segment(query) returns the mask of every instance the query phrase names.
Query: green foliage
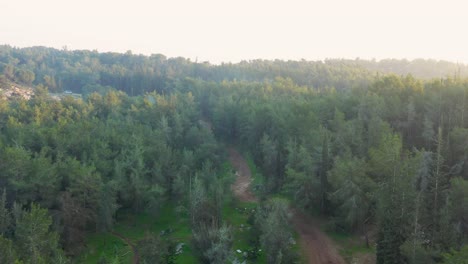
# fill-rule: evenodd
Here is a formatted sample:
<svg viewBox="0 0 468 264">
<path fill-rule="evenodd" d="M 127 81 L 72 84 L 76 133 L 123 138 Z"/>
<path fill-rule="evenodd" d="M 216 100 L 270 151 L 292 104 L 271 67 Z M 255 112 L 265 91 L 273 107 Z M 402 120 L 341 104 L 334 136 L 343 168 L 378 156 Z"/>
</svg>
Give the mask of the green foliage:
<svg viewBox="0 0 468 264">
<path fill-rule="evenodd" d="M 277 190 L 280 186 L 281 182 L 277 173 L 277 168 L 278 164 L 277 160 L 278 158 L 277 143 L 268 136 L 268 134 L 264 134 L 261 139 L 260 143 L 262 158 L 263 169 L 265 173 L 266 177 L 267 189 L 269 192 L 273 192 Z"/>
<path fill-rule="evenodd" d="M 74 258 L 75 261 L 79 263 L 112 263 L 112 261 L 117 261 L 117 263 L 128 263 L 132 260 L 132 255 L 131 248 L 124 242 L 119 238 L 109 233 L 95 233 L 93 234 L 89 234 L 86 238 L 86 250 L 79 255 Z"/>
<path fill-rule="evenodd" d="M 114 222 L 114 218 L 117 210 L 119 206 L 117 202 L 116 191 L 116 187 L 114 182 L 110 181 L 109 183 L 103 184 L 99 193 L 99 207 L 98 211 L 97 220 L 98 227 L 100 231 L 108 231 L 112 230 Z"/>
<path fill-rule="evenodd" d="M 30 211 L 23 212 L 16 220 L 15 239 L 18 246 L 18 251 L 21 258 L 27 263 L 48 263 L 55 262 L 59 257 L 61 260 L 61 253 L 58 247 L 59 238 L 57 233 L 50 231 L 50 227 L 52 223 L 52 219 L 48 214 L 47 209 L 43 209 L 32 203 Z"/>
<path fill-rule="evenodd" d="M 15 75 L 19 82 L 29 85 L 31 85 L 34 80 L 35 80 L 35 73 L 29 70 L 21 69 L 17 71 Z"/>
<path fill-rule="evenodd" d="M 414 238 L 406 241 L 401 247 L 402 254 L 406 257 L 407 261 L 407 263 L 412 264 L 430 264 L 434 263 L 432 252 L 423 246 L 423 241 Z"/>
<path fill-rule="evenodd" d="M 461 178 L 453 178 L 451 182 L 452 189 L 450 194 L 451 208 L 451 215 L 453 222 L 456 227 L 458 232 L 457 236 L 458 244 L 462 244 L 467 242 L 468 234 L 468 186 L 468 181 Z"/>
<path fill-rule="evenodd" d="M 218 179 L 214 176 L 209 176 L 212 172 L 211 163 L 205 163 L 200 173 L 200 177 L 196 176 L 193 182 L 193 187 L 190 195 L 191 211 L 191 221 L 193 233 L 193 239 L 192 244 L 202 262 L 213 263 L 225 263 L 232 258 L 231 245 L 232 247 L 232 237 L 231 230 L 225 225 L 221 225 L 221 209 L 223 202 L 222 196 L 224 192 L 223 187 L 222 179 Z"/>
<path fill-rule="evenodd" d="M 6 189 L 3 189 L 2 195 L 0 199 L 0 235 L 2 235 L 2 236 L 6 234 L 10 231 L 11 225 L 12 223 L 11 214 L 7 207 L 6 206 Z"/>
<path fill-rule="evenodd" d="M 255 263 L 263 263 L 265 255 L 261 249 L 260 240 L 260 233 L 259 226 L 255 225 L 255 216 L 257 209 L 257 203 L 244 203 L 233 200 L 235 201 L 226 201 L 223 207 L 223 219 L 230 227 L 232 234 L 232 250 L 235 250 L 235 256 L 241 263 L 243 259 Z M 242 252 L 238 254 L 237 249 Z M 243 256 L 245 252 L 248 256 Z"/>
<path fill-rule="evenodd" d="M 218 264 L 226 263 L 232 260 L 232 248 L 231 250 L 232 242 L 232 237 L 231 230 L 227 226 L 223 225 L 218 229 L 212 229 L 208 231 L 211 238 L 211 247 L 204 253 L 205 257 L 209 260 L 209 263 Z M 197 238 L 194 239 L 198 240 Z"/>
<path fill-rule="evenodd" d="M 465 246 L 461 248 L 461 249 L 457 251 L 453 250 L 451 252 L 444 254 L 443 255 L 443 259 L 444 259 L 442 263 L 445 264 L 467 264 L 468 262 L 468 246 Z"/>
<path fill-rule="evenodd" d="M 322 130 L 322 144 L 321 153 L 320 166 L 318 172 L 319 177 L 320 181 L 320 207 L 323 213 L 328 212 L 330 207 L 328 193 L 330 189 L 328 178 L 328 172 L 332 165 L 332 161 L 330 157 L 329 138 L 328 134 L 329 132 L 325 130 Z"/>
<path fill-rule="evenodd" d="M 261 231 L 260 239 L 262 247 L 265 251 L 267 260 L 267 263 L 293 263 L 296 261 L 296 257 L 291 249 L 291 241 L 293 238 L 292 233 L 288 227 L 289 225 L 289 214 L 288 203 L 284 200 L 277 198 L 273 198 L 272 200 L 268 201 L 264 205 L 260 207 L 256 215 L 255 222 L 258 227 Z"/>
<path fill-rule="evenodd" d="M 448 153 L 448 157 L 446 157 L 448 165 L 456 170 L 458 175 L 462 176 L 467 178 L 468 174 L 468 162 L 466 153 L 468 152 L 468 129 L 456 127 L 450 132 L 448 144 L 451 151 Z"/>
<path fill-rule="evenodd" d="M 338 208 L 338 214 L 349 231 L 358 228 L 362 229 L 366 221 L 372 215 L 376 185 L 374 181 L 367 175 L 367 165 L 365 161 L 349 155 L 345 157 L 338 157 L 335 161 L 334 167 L 330 172 L 330 182 L 335 191 L 330 195 L 333 202 Z"/>
<path fill-rule="evenodd" d="M 411 184 L 411 178 L 415 171 L 414 165 L 416 162 L 410 157 L 406 157 L 402 152 L 402 146 L 401 139 L 397 136 L 391 135 L 387 135 L 383 140 L 379 148 L 371 150 L 371 163 L 373 168 L 372 172 L 381 186 L 378 190 L 377 203 L 378 207 L 377 214 L 377 218 L 379 222 L 379 231 L 377 241 L 377 263 L 393 264 L 402 263 L 403 257 L 400 248 L 407 238 L 409 220 L 409 215 L 412 210 L 412 197 L 414 194 Z"/>
<path fill-rule="evenodd" d="M 148 56 L 80 51 L 62 51 L 41 47 L 20 49 L 1 45 L 0 68 L 2 89 L 13 82 L 36 87 L 32 100 L 0 100 L 0 185 L 4 190 L 0 200 L 0 233 L 3 237 L 1 248 L 11 263 L 13 257 L 25 262 L 64 262 L 63 255 L 46 248 L 64 248 L 67 254 L 74 256 L 83 253 L 86 235 L 92 238 L 97 230 L 105 232 L 117 228 L 138 240 L 143 238 L 145 228 L 138 229 L 118 216 L 118 209 L 164 222 L 177 222 L 173 214 L 167 214 L 167 205 L 187 209 L 195 243 L 189 246 L 202 261 L 222 262 L 232 258 L 229 249 L 241 233 L 223 226 L 232 175 L 223 171 L 224 153 L 219 141 L 238 145 L 250 153 L 263 178 L 254 177 L 256 187 L 263 190 L 261 200 L 287 193 L 297 206 L 334 217 L 337 229 L 367 234 L 369 227 L 377 227 L 377 254 L 379 263 L 429 263 L 430 259 L 437 260 L 450 248 L 461 248 L 467 241 L 466 183 L 468 172 L 466 98 L 468 82 L 459 76 L 466 73 L 466 67 L 461 65 L 455 78 L 440 78 L 440 72 L 451 74 L 455 66 L 446 62 L 384 60 L 379 62 L 358 60 L 326 60 L 321 62 L 267 61 L 259 60 L 234 64 L 212 65 L 158 55 Z M 288 246 L 276 241 L 287 238 L 290 232 L 279 225 L 289 226 L 281 202 L 267 202 L 258 214 L 255 232 L 249 232 L 252 241 L 263 242 L 270 262 L 291 259 Z M 39 242 L 27 248 L 19 245 L 32 233 L 25 228 L 26 223 L 40 227 L 39 237 L 60 237 L 60 244 L 46 245 Z M 107 262 L 124 262 L 125 244 L 114 251 L 100 244 Z M 52 101 L 47 90 L 58 92 L 66 90 L 85 93 L 85 100 L 67 97 Z M 409 71 L 420 77 L 438 77 L 433 80 L 419 80 L 406 75 Z M 184 242 L 190 239 L 189 223 L 184 223 Z M 53 217 L 53 221 L 40 213 L 47 208 Z M 234 217 L 233 222 L 245 223 L 245 217 Z M 94 256 L 86 260 L 97 261 L 98 257 Z M 187 263 L 194 261 L 188 253 Z"/>
<path fill-rule="evenodd" d="M 157 236 L 153 234 L 148 234 L 144 239 L 139 240 L 136 246 L 138 249 L 138 253 L 140 254 L 140 258 L 142 263 L 146 264 L 155 263 L 153 264 L 162 263 L 173 263 L 173 260 L 170 259 L 169 245 L 165 242 L 164 242 Z"/>
<path fill-rule="evenodd" d="M 291 194 L 295 201 L 300 207 L 307 208 L 312 208 L 312 206 L 317 205 L 317 201 L 320 200 L 320 179 L 317 178 L 316 173 L 316 166 L 313 161 L 311 156 L 305 147 L 299 145 L 293 141 L 289 141 L 287 147 L 288 152 L 286 170 L 286 182 L 284 189 Z"/>
<path fill-rule="evenodd" d="M 15 260 L 17 260 L 16 256 L 16 252 L 13 246 L 13 241 L 10 240 L 0 235 L 0 263 L 11 264 L 15 263 Z"/>
</svg>

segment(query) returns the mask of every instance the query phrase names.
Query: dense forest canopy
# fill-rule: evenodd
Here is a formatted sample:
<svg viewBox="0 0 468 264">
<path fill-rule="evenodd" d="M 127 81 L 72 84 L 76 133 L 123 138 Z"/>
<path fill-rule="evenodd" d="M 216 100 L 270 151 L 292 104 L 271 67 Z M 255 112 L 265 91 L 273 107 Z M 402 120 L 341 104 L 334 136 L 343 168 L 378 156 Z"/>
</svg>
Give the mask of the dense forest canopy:
<svg viewBox="0 0 468 264">
<path fill-rule="evenodd" d="M 112 231 L 120 212 L 147 213 L 157 219 L 165 205 L 172 205 L 189 216 L 192 249 L 199 263 L 234 263 L 240 258 L 233 253 L 233 235 L 237 231 L 223 215 L 234 175 L 223 168 L 227 145 L 237 146 L 250 155 L 263 179 L 256 187 L 259 198 L 258 206 L 250 212 L 249 247 L 263 250 L 266 263 L 294 263 L 300 260 L 288 241 L 293 237 L 288 225 L 288 200 L 305 213 L 318 212 L 328 221 L 330 230 L 363 236 L 368 247 L 375 248 L 376 262 L 380 264 L 419 263 L 455 263 L 467 255 L 468 225 L 468 92 L 467 66 L 427 60 L 401 61 L 328 60 L 321 62 L 297 61 L 256 61 L 216 65 L 194 62 L 181 58 L 168 59 L 162 55 L 147 56 L 89 51 L 70 51 L 39 47 L 22 49 L 0 46 L 0 82 L 4 87 L 14 82 L 35 88 L 33 99 L 0 99 L 0 263 L 79 263 L 81 253 L 86 250 L 86 238 L 90 233 Z M 172 242 L 155 233 L 139 241 L 142 261 L 149 263 L 173 263 Z M 66 90 L 84 94 L 82 99 L 66 96 L 60 100 L 50 98 L 48 92 L 60 92 Z M 119 260 L 104 256 L 99 263 L 114 263 Z M 253 255 L 248 262 L 259 263 L 261 256 Z"/>
</svg>

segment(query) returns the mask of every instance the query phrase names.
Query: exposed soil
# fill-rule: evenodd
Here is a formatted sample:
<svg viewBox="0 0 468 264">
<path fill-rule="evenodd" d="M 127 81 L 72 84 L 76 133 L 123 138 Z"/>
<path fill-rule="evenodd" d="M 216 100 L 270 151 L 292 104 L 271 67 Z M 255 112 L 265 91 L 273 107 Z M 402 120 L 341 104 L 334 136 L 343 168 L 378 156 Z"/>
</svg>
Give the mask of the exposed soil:
<svg viewBox="0 0 468 264">
<path fill-rule="evenodd" d="M 133 255 L 132 264 L 139 264 L 140 257 L 137 250 L 135 246 L 129 239 L 118 233 L 113 231 L 111 231 L 111 234 L 119 238 L 127 244 L 131 249 L 133 253 Z"/>
<path fill-rule="evenodd" d="M 229 159 L 232 165 L 236 171 L 236 179 L 234 183 L 231 187 L 232 191 L 233 191 L 235 196 L 241 201 L 246 202 L 253 202 L 258 201 L 250 189 L 251 181 L 252 181 L 251 176 L 251 172 L 245 159 L 233 148 L 229 148 Z"/>
<path fill-rule="evenodd" d="M 345 264 L 344 259 L 340 256 L 336 247 L 332 241 L 319 229 L 317 224 L 314 220 L 295 209 L 291 209 L 292 219 L 292 223 L 300 238 L 299 242 L 304 255 L 307 256 L 308 262 L 310 264 Z M 236 170 L 237 179 L 231 187 L 235 195 L 239 200 L 247 202 L 256 202 L 256 198 L 250 189 L 251 180 L 251 173 L 247 163 L 243 157 L 233 148 L 229 148 L 229 159 L 232 165 Z"/>
<path fill-rule="evenodd" d="M 34 90 L 30 87 L 20 86 L 22 85 L 12 83 L 9 83 L 5 84 L 0 84 L 0 98 L 11 99 L 15 98 L 19 98 L 27 100 L 31 99 L 34 94 Z"/>
<path fill-rule="evenodd" d="M 295 209 L 291 209 L 292 217 L 292 222 L 296 231 L 300 237 L 300 244 L 303 252 L 307 257 L 309 264 L 345 264 L 344 259 L 340 256 L 336 247 L 329 237 L 319 229 L 317 223 L 311 218 Z"/>
</svg>

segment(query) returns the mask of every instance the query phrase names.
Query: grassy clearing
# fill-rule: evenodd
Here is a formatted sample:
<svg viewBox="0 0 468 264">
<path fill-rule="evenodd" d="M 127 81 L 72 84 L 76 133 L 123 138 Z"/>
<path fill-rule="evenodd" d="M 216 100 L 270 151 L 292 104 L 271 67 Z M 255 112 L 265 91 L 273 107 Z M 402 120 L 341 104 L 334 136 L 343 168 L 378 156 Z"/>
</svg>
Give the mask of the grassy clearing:
<svg viewBox="0 0 468 264">
<path fill-rule="evenodd" d="M 255 163 L 251 154 L 247 152 L 242 154 L 244 157 L 246 161 L 251 172 L 252 180 L 251 188 L 253 192 L 257 197 L 258 198 L 262 197 L 264 195 L 263 190 L 264 187 L 265 189 L 265 181 L 264 177 L 259 170 L 255 164 Z"/>
<path fill-rule="evenodd" d="M 327 235 L 338 245 L 340 250 L 339 253 L 347 262 L 351 263 L 352 260 L 363 256 L 375 256 L 375 248 L 371 246 L 370 248 L 366 247 L 365 242 L 357 235 L 341 232 L 336 232 L 326 231 Z"/>
<path fill-rule="evenodd" d="M 237 253 L 237 249 L 242 252 L 246 252 L 252 250 L 252 246 L 251 242 L 252 236 L 251 232 L 253 227 L 249 219 L 254 212 L 257 206 L 255 203 L 240 202 L 236 200 L 232 200 L 225 203 L 223 207 L 222 213 L 224 221 L 230 226 L 233 234 L 233 247 L 232 247 L 235 252 L 235 256 L 240 260 L 244 260 L 242 253 Z M 258 256 L 254 261 L 250 260 L 246 263 L 266 263 L 265 253 L 264 255 L 262 250 L 260 251 Z"/>
<path fill-rule="evenodd" d="M 170 230 L 169 234 L 162 237 L 170 239 L 178 243 L 185 243 L 183 253 L 177 256 L 176 263 L 181 264 L 198 263 L 190 248 L 191 231 L 189 225 L 189 218 L 187 213 L 177 213 L 173 204 L 168 204 L 161 209 L 159 216 L 155 217 L 144 213 L 136 215 L 126 211 L 119 212 L 118 220 L 115 226 L 114 230 L 130 240 L 135 244 L 149 233 L 161 234 L 161 231 Z M 102 256 L 111 259 L 118 256 L 121 263 L 131 263 L 133 253 L 129 247 L 123 241 L 109 233 L 96 233 L 88 236 L 86 252 L 78 259 L 78 263 L 97 263 Z"/>
<path fill-rule="evenodd" d="M 98 263 L 102 256 L 107 259 L 113 259 L 118 258 L 120 263 L 130 263 L 133 256 L 133 253 L 129 247 L 120 239 L 116 237 L 111 234 L 106 232 L 107 233 L 98 233 L 92 234 L 87 237 L 87 243 L 85 252 L 77 259 L 76 263 Z"/>
<path fill-rule="evenodd" d="M 170 239 L 178 243 L 185 243 L 184 249 L 183 253 L 177 256 L 176 263 L 184 264 L 187 263 L 197 263 L 197 259 L 193 255 L 190 246 L 191 232 L 188 213 L 186 212 L 176 212 L 176 206 L 169 203 L 162 208 L 157 217 L 154 217 L 145 213 L 136 215 L 128 214 L 124 214 L 116 225 L 115 227 L 115 231 L 130 239 L 134 243 L 143 238 L 147 233 L 162 234 L 163 231 L 169 231 L 169 234 L 161 237 Z"/>
</svg>

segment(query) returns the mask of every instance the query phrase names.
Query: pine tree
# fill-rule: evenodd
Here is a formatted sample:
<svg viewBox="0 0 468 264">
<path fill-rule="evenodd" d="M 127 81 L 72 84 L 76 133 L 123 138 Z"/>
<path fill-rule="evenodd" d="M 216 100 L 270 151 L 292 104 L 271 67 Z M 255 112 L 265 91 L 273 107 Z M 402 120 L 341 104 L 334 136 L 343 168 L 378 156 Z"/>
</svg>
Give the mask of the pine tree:
<svg viewBox="0 0 468 264">
<path fill-rule="evenodd" d="M 4 235 L 9 232 L 9 231 L 11 224 L 11 214 L 8 209 L 6 205 L 6 189 L 3 189 L 3 192 L 0 201 L 0 235 Z"/>
<path fill-rule="evenodd" d="M 423 218 L 425 238 L 429 240 L 429 246 L 434 249 L 439 247 L 444 243 L 441 238 L 442 234 L 441 231 L 442 225 L 443 209 L 445 205 L 447 197 L 448 179 L 446 171 L 445 173 L 444 159 L 442 155 L 443 145 L 442 129 L 439 126 L 436 143 L 436 151 L 433 155 L 433 161 L 432 168 L 428 182 L 428 186 L 423 195 L 425 208 L 423 208 Z"/>
<path fill-rule="evenodd" d="M 320 182 L 315 173 L 315 165 L 310 154 L 304 146 L 297 144 L 294 140 L 290 140 L 287 145 L 288 155 L 287 153 L 286 176 L 286 182 L 283 188 L 286 192 L 293 196 L 297 205 L 304 208 L 310 208 L 315 205 L 317 205 L 317 201 L 320 201 Z"/>
<path fill-rule="evenodd" d="M 367 174 L 367 165 L 363 159 L 359 159 L 348 155 L 344 157 L 338 157 L 335 161 L 334 167 L 329 173 L 330 182 L 334 190 L 331 194 L 330 197 L 337 208 L 339 218 L 349 230 L 353 230 L 357 229 L 367 237 L 367 233 L 364 227 L 367 220 L 371 217 L 373 208 L 374 196 L 376 185 L 372 179 Z"/>
<path fill-rule="evenodd" d="M 409 231 L 408 229 L 410 221 L 409 213 L 413 210 L 412 203 L 414 192 L 411 184 L 412 178 L 416 170 L 415 165 L 417 162 L 413 159 L 402 153 L 402 144 L 401 139 L 397 136 L 389 134 L 384 137 L 379 148 L 371 150 L 370 154 L 373 173 L 378 177 L 379 188 L 377 194 L 377 217 L 379 225 L 377 243 L 377 264 L 396 264 L 403 263 L 403 256 L 401 251 L 401 247 L 407 238 Z"/>
<path fill-rule="evenodd" d="M 256 221 L 256 225 L 260 227 L 261 232 L 260 241 L 267 256 L 267 263 L 294 263 L 295 258 L 290 249 L 290 241 L 292 238 L 292 232 L 288 229 L 289 223 L 289 211 L 286 201 L 279 199 L 272 199 L 257 210 Z"/>
<path fill-rule="evenodd" d="M 53 263 L 55 258 L 60 255 L 60 251 L 58 248 L 59 238 L 57 233 L 49 231 L 52 223 L 52 219 L 48 214 L 47 209 L 43 209 L 32 203 L 30 211 L 24 212 L 17 221 L 15 233 L 16 243 L 18 246 L 18 254 L 28 263 Z"/>
<path fill-rule="evenodd" d="M 268 134 L 264 134 L 260 142 L 261 151 L 262 155 L 262 167 L 267 179 L 267 189 L 271 192 L 277 190 L 278 187 L 280 187 L 280 183 L 278 177 L 277 169 L 278 163 L 278 154 L 277 143 L 268 136 Z"/>
<path fill-rule="evenodd" d="M 11 240 L 6 238 L 1 235 L 0 236 L 0 263 L 5 264 L 14 264 L 16 259 L 16 253 L 14 248 L 13 243 Z"/>
<path fill-rule="evenodd" d="M 330 203 L 329 199 L 328 194 L 330 190 L 330 185 L 328 179 L 328 171 L 330 170 L 332 162 L 330 157 L 329 148 L 329 140 L 328 131 L 323 130 L 322 134 L 322 139 L 321 158 L 320 167 L 318 171 L 320 182 L 320 208 L 323 213 L 328 213 L 330 207 Z"/>
<path fill-rule="evenodd" d="M 432 153 L 427 151 L 417 152 L 418 165 L 413 184 L 413 187 L 415 191 L 414 202 L 414 209 L 411 213 L 410 228 L 411 232 L 408 239 L 402 247 L 402 250 L 407 259 L 410 264 L 429 264 L 433 262 L 429 252 L 425 246 L 425 240 L 423 226 L 424 201 L 423 198 L 424 194 L 428 191 L 429 185 L 429 181 L 431 176 L 433 159 L 432 158 Z"/>
</svg>

